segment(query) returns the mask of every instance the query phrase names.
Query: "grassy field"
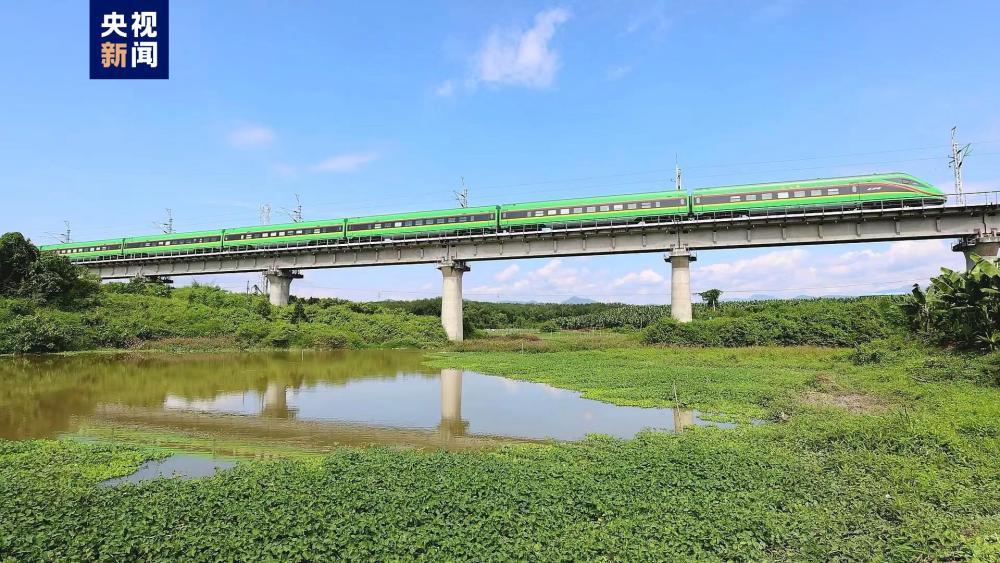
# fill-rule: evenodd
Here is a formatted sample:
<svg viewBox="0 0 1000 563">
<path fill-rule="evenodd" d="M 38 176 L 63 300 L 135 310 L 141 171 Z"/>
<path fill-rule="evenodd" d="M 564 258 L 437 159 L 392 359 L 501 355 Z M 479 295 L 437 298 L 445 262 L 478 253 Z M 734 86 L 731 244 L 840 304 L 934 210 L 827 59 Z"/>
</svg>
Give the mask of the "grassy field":
<svg viewBox="0 0 1000 563">
<path fill-rule="evenodd" d="M 248 462 L 210 479 L 183 482 L 167 480 L 111 489 L 95 488 L 95 481 L 127 472 L 152 452 L 69 442 L 0 442 L 0 559 L 270 559 L 671 560 L 997 560 L 1000 556 L 1000 389 L 975 382 L 960 358 L 913 348 L 871 365 L 854 365 L 849 350 L 806 348 L 685 349 L 641 347 L 622 335 L 559 333 L 537 336 L 526 333 L 469 343 L 430 357 L 432 363 L 539 381 L 583 391 L 587 396 L 622 404 L 672 406 L 676 398 L 682 404 L 739 420 L 762 418 L 773 422 L 730 429 L 696 428 L 677 435 L 649 433 L 630 441 L 595 437 L 580 443 L 510 447 L 486 452 L 462 453 L 342 449 L 326 457 Z"/>
</svg>

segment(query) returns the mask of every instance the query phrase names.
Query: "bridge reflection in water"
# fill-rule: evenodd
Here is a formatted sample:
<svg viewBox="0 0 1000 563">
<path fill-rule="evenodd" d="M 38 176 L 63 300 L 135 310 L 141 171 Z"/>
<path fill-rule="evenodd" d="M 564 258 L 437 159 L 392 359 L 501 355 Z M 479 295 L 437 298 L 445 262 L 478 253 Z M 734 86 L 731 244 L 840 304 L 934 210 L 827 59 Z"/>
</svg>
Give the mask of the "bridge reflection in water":
<svg viewBox="0 0 1000 563">
<path fill-rule="evenodd" d="M 326 451 L 340 445 L 406 447 L 461 450 L 496 446 L 507 443 L 580 439 L 593 432 L 626 438 L 645 428 L 673 431 L 703 422 L 694 411 L 617 406 L 582 398 L 579 393 L 545 385 L 453 369 L 428 370 L 419 351 L 343 351 L 337 352 L 226 354 L 180 356 L 75 356 L 67 358 L 24 359 L 0 364 L 0 374 L 7 383 L 0 397 L 0 437 L 14 439 L 72 436 L 105 438 L 177 448 L 266 455 L 287 450 Z"/>
</svg>

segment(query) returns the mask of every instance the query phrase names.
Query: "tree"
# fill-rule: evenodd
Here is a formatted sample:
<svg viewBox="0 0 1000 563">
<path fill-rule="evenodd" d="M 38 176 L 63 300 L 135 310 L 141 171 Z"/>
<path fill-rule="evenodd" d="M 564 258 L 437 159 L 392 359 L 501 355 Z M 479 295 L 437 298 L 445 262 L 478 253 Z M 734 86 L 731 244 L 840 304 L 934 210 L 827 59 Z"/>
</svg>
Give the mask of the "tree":
<svg viewBox="0 0 1000 563">
<path fill-rule="evenodd" d="M 42 253 L 19 232 L 5 233 L 0 239 L 0 295 L 27 297 L 42 302 L 55 302 L 67 304 L 95 293 L 99 287 L 99 281 L 82 268 L 74 265 L 65 257 L 50 253 Z"/>
<path fill-rule="evenodd" d="M 911 325 L 922 327 L 925 331 L 943 341 L 966 347 L 975 347 L 990 350 L 1000 349 L 1000 267 L 985 259 L 972 255 L 973 268 L 967 272 L 956 272 L 946 268 L 942 268 L 942 274 L 932 279 L 926 294 L 917 287 L 903 304 L 902 309 L 910 319 Z"/>
<path fill-rule="evenodd" d="M 73 264 L 64 257 L 47 253 L 41 255 L 32 265 L 29 275 L 22 285 L 21 294 L 45 302 L 55 302 L 66 304 L 82 299 L 96 293 L 99 289 L 99 281 L 85 270 Z"/>
<path fill-rule="evenodd" d="M 904 313 L 910 320 L 911 327 L 917 330 L 925 332 L 929 332 L 931 328 L 932 316 L 932 309 L 927 294 L 920 288 L 919 284 L 914 284 L 910 295 L 907 296 L 901 306 Z"/>
<path fill-rule="evenodd" d="M 14 296 L 20 294 L 22 286 L 30 274 L 32 266 L 38 259 L 40 254 L 37 248 L 19 232 L 10 232 L 0 236 L 0 295 L 7 296 Z"/>
<path fill-rule="evenodd" d="M 697 293 L 701 298 L 707 305 L 713 309 L 717 308 L 721 296 L 723 292 L 718 289 L 710 289 L 703 292 Z"/>
<path fill-rule="evenodd" d="M 295 303 L 290 321 L 293 324 L 297 324 L 300 322 L 307 322 L 309 321 L 308 317 L 305 312 L 303 304 L 300 300 L 296 300 Z"/>
</svg>

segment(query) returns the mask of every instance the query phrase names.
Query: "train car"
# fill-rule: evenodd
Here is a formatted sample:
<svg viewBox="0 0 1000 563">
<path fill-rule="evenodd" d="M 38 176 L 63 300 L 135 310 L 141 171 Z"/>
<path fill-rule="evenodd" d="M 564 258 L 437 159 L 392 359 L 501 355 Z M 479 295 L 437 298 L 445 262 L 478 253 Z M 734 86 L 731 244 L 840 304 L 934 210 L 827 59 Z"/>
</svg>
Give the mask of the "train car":
<svg viewBox="0 0 1000 563">
<path fill-rule="evenodd" d="M 500 206 L 500 227 L 508 229 L 514 227 L 539 228 L 550 226 L 564 226 L 568 223 L 580 223 L 599 222 L 617 219 L 640 221 L 644 218 L 684 216 L 689 213 L 689 202 L 686 192 L 670 191 L 545 201 L 504 205 Z"/>
<path fill-rule="evenodd" d="M 396 236 L 426 233 L 439 233 L 481 229 L 498 229 L 498 206 L 474 207 L 358 217 L 347 219 L 347 238 L 375 237 L 388 238 Z"/>
<path fill-rule="evenodd" d="M 75 242 L 38 246 L 42 252 L 51 252 L 58 255 L 65 256 L 72 261 L 121 258 L 123 254 L 123 238 L 83 242 Z"/>
<path fill-rule="evenodd" d="M 225 229 L 223 246 L 228 249 L 233 248 L 252 248 L 267 247 L 279 245 L 300 245 L 319 244 L 327 242 L 338 242 L 344 240 L 346 219 L 330 219 L 303 222 Z"/>
<path fill-rule="evenodd" d="M 694 191 L 691 197 L 691 208 L 694 215 L 720 213 L 724 214 L 741 213 L 787 208 L 863 207 L 869 205 L 898 205 L 941 204 L 946 201 L 946 195 L 937 188 L 903 172 L 871 175 L 760 184 L 753 184 L 701 189 Z"/>
<path fill-rule="evenodd" d="M 129 257 L 148 255 L 200 253 L 222 251 L 222 231 L 218 229 L 213 231 L 201 231 L 181 233 L 163 233 L 156 235 L 124 238 L 124 256 Z"/>
</svg>

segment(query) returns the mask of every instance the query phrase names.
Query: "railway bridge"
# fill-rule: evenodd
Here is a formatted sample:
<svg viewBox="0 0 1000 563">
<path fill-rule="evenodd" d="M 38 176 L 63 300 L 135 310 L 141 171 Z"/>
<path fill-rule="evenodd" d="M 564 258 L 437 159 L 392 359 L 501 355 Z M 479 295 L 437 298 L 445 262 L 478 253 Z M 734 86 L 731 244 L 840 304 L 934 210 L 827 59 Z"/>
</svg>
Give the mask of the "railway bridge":
<svg viewBox="0 0 1000 563">
<path fill-rule="evenodd" d="M 695 251 L 706 250 L 799 245 L 856 243 L 927 239 L 956 239 L 953 250 L 965 253 L 969 265 L 972 253 L 996 261 L 1000 242 L 1000 191 L 952 195 L 942 204 L 899 207 L 890 206 L 826 208 L 811 210 L 785 208 L 746 215 L 682 217 L 666 217 L 637 223 L 623 220 L 592 224 L 566 224 L 558 228 L 520 231 L 475 230 L 459 234 L 402 236 L 378 240 L 346 240 L 328 244 L 282 244 L 264 249 L 219 251 L 89 260 L 80 262 L 104 280 L 136 278 L 163 279 L 177 276 L 264 272 L 269 280 L 269 299 L 273 305 L 287 305 L 291 282 L 309 269 L 420 264 L 434 264 L 442 273 L 442 324 L 450 340 L 462 340 L 462 277 L 475 261 L 632 253 L 662 253 L 671 267 L 671 311 L 679 322 L 691 321 L 690 263 L 696 259 Z"/>
</svg>

